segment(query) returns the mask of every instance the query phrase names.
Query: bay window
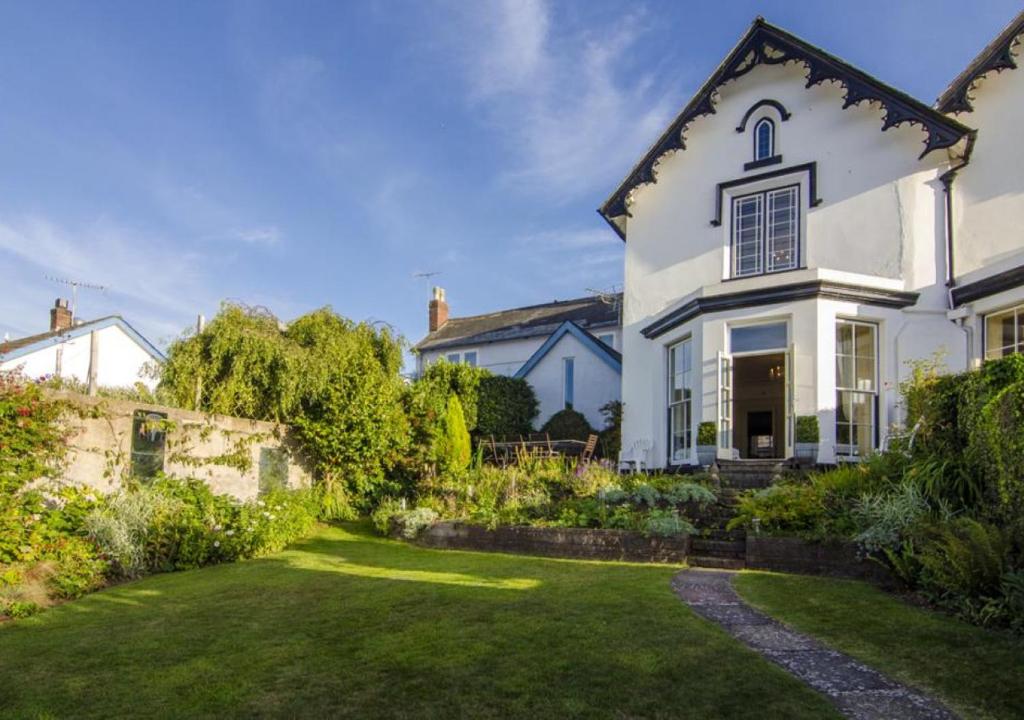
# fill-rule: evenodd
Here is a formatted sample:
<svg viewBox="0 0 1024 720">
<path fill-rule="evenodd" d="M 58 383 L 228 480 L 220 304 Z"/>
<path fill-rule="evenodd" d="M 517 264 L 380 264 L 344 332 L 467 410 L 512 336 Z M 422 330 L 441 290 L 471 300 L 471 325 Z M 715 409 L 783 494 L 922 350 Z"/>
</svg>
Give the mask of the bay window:
<svg viewBox="0 0 1024 720">
<path fill-rule="evenodd" d="M 836 457 L 851 459 L 864 456 L 876 447 L 878 391 L 877 326 L 869 323 L 841 320 L 836 324 Z"/>
<path fill-rule="evenodd" d="M 1007 310 L 985 316 L 985 360 L 1004 357 L 1011 354 L 1024 352 L 1024 304 Z"/>
<path fill-rule="evenodd" d="M 670 347 L 668 351 L 668 382 L 669 458 L 670 464 L 682 464 L 688 462 L 692 444 L 692 388 L 693 384 L 692 343 L 690 338 Z"/>
</svg>

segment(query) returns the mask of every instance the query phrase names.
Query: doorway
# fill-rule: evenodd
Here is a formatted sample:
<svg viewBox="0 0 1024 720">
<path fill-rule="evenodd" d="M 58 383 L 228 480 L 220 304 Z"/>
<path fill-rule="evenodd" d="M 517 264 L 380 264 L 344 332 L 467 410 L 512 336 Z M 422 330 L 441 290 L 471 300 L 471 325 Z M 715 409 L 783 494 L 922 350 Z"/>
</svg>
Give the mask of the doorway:
<svg viewBox="0 0 1024 720">
<path fill-rule="evenodd" d="M 733 358 L 733 429 L 732 446 L 742 459 L 765 458 L 784 458 L 786 453 L 786 413 L 785 409 L 787 361 L 784 351 L 764 354 L 742 356 Z"/>
</svg>

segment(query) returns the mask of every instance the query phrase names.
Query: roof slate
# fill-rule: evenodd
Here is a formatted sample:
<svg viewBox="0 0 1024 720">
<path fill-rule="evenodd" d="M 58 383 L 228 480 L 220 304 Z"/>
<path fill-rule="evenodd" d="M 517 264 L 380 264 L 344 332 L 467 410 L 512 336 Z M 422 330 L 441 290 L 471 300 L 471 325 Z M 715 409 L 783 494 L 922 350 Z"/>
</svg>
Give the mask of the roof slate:
<svg viewBox="0 0 1024 720">
<path fill-rule="evenodd" d="M 570 321 L 584 329 L 617 326 L 620 320 L 621 293 L 609 299 L 593 296 L 505 310 L 487 314 L 455 318 L 451 318 L 438 330 L 429 334 L 413 347 L 417 351 L 431 350 L 470 345 L 475 345 L 548 335 L 556 331 L 563 323 Z"/>
</svg>

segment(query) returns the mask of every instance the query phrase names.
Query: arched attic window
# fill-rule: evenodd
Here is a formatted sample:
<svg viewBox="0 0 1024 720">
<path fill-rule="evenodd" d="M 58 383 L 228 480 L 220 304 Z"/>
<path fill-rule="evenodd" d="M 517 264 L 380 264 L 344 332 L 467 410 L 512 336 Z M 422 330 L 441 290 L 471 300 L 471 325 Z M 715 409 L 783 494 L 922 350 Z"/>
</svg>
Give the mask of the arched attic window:
<svg viewBox="0 0 1024 720">
<path fill-rule="evenodd" d="M 764 160 L 770 158 L 774 155 L 775 133 L 775 126 L 773 121 L 768 118 L 762 118 L 755 124 L 753 132 L 754 140 L 754 161 Z"/>
</svg>

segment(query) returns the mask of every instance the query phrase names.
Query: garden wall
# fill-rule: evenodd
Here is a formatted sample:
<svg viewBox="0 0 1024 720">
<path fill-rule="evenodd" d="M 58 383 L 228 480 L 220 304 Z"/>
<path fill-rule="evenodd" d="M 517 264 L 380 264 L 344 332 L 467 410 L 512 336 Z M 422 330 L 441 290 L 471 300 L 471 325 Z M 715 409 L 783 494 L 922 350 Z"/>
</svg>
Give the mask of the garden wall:
<svg viewBox="0 0 1024 720">
<path fill-rule="evenodd" d="M 856 544 L 841 542 L 811 542 L 795 538 L 757 536 L 748 532 L 746 539 L 746 568 L 759 570 L 831 576 L 872 581 L 884 585 L 894 584 L 894 579 L 885 567 L 876 562 L 859 558 Z"/>
<path fill-rule="evenodd" d="M 73 432 L 69 442 L 69 454 L 64 473 L 65 480 L 88 485 L 105 492 L 116 488 L 124 476 L 161 472 L 171 475 L 204 479 L 214 492 L 229 494 L 243 500 L 256 497 L 261 489 L 275 486 L 302 487 L 310 485 L 311 477 L 285 425 L 196 412 L 128 401 L 86 396 L 63 391 L 50 391 L 49 396 L 70 402 L 82 412 L 70 416 Z"/>
<path fill-rule="evenodd" d="M 483 526 L 453 522 L 442 522 L 427 529 L 418 537 L 417 544 L 436 549 L 455 549 L 504 552 L 576 559 L 617 560 L 676 563 L 684 562 L 689 551 L 690 541 L 688 536 L 667 538 L 647 537 L 639 533 L 621 530 L 571 528 L 501 527 L 491 530 Z"/>
</svg>

